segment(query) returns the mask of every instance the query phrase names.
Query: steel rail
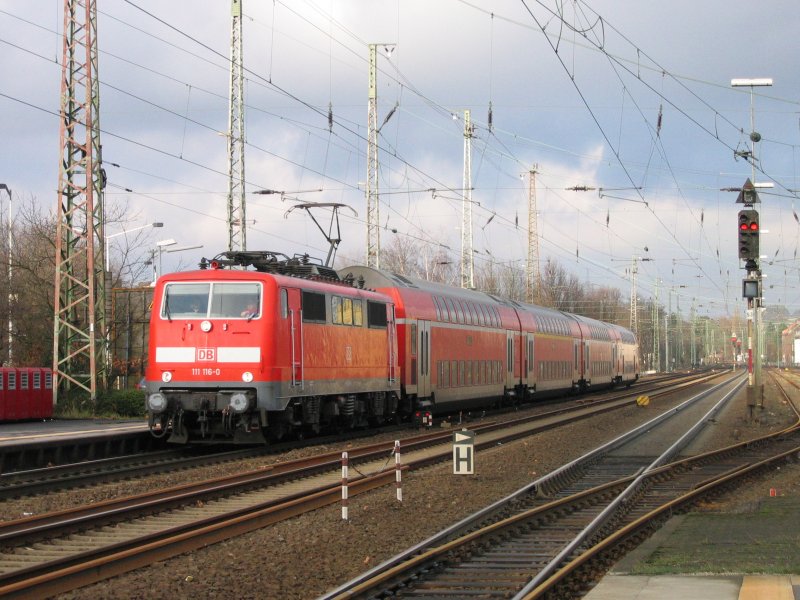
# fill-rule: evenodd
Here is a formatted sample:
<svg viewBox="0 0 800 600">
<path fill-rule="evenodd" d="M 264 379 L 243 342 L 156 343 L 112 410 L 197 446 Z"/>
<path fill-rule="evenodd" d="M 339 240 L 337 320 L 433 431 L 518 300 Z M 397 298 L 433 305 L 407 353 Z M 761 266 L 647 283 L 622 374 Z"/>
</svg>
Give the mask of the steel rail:
<svg viewBox="0 0 800 600">
<path fill-rule="evenodd" d="M 175 534 L 181 536 L 195 530 L 203 530 L 206 525 L 212 528 L 211 538 L 203 538 L 201 533 L 197 539 L 206 539 L 194 548 L 237 534 L 241 528 L 233 522 L 240 518 L 255 523 L 249 528 L 258 528 L 270 523 L 260 519 L 262 511 L 293 516 L 299 512 L 287 513 L 272 501 L 252 506 L 212 518 L 213 524 L 204 520 L 125 542 L 94 551 L 73 555 L 66 559 L 44 563 L 8 574 L 0 579 L 5 585 L 0 589 L 0 593 L 39 595 L 38 588 L 45 595 L 73 588 L 75 582 L 85 586 L 87 577 L 94 581 L 164 557 L 185 551 L 188 546 L 167 542 Z M 92 519 L 88 513 L 71 515 L 77 520 L 66 522 L 63 512 L 0 525 L 0 531 L 5 530 L 3 541 L 30 539 L 30 535 L 50 535 L 59 527 L 83 527 Z M 125 502 L 108 502 L 97 506 L 105 518 L 111 516 L 118 520 L 132 511 L 156 512 L 156 496 L 170 496 L 164 491 L 149 495 L 144 501 L 138 497 L 123 500 L 132 501 L 130 506 L 124 506 Z M 339 485 L 331 485 L 302 493 L 290 498 L 288 503 L 300 512 L 317 508 L 314 498 L 326 497 L 325 504 L 338 501 L 340 492 Z M 390 471 L 354 481 L 355 490 L 365 490 L 394 481 L 394 471 Z M 445 449 L 409 463 L 405 468 L 416 468 L 450 458 L 450 445 Z M 176 488 L 179 494 L 170 498 L 171 502 L 196 501 L 199 490 L 190 484 Z M 392 442 L 374 444 L 351 452 L 351 456 L 363 458 L 385 450 Z M 451 432 L 419 435 L 416 443 L 422 446 L 438 443 L 444 438 L 449 442 Z M 105 561 L 101 556 L 113 551 L 116 557 L 112 560 L 117 566 L 100 568 L 96 561 Z M 210 493 L 217 493 L 231 483 L 213 480 Z M 245 483 L 251 484 L 265 475 L 263 471 L 242 474 L 243 478 L 254 477 Z M 277 475 L 274 471 L 292 472 L 291 465 L 287 464 L 273 466 L 271 476 Z M 321 466 L 331 462 L 338 467 L 338 453 L 328 453 L 324 458 L 336 458 L 332 461 L 323 460 Z M 517 431 L 500 438 L 506 441 L 526 434 Z M 80 564 L 85 564 L 92 574 L 74 575 L 81 569 Z M 477 445 L 478 447 L 495 446 L 498 440 L 489 440 Z M 483 426 L 486 434 L 500 425 L 491 423 Z M 216 526 L 216 522 L 228 522 L 224 528 L 227 533 L 223 533 Z M 311 501 L 303 507 L 303 496 L 310 493 Z M 154 554 L 147 554 L 151 545 L 158 549 Z M 134 547 L 143 544 L 142 555 Z M 407 458 L 410 445 L 407 441 L 405 450 Z M 130 558 L 133 554 L 151 558 Z M 53 576 L 54 572 L 63 575 L 63 579 Z M 527 422 L 532 418 L 526 417 L 518 421 Z M 536 431 L 537 427 L 530 427 L 527 432 Z M 572 421 L 570 417 L 564 417 L 563 421 Z M 32 587 L 26 587 L 25 581 L 29 581 Z M 279 506 L 287 504 L 284 498 Z"/>
<path fill-rule="evenodd" d="M 565 486 L 567 482 L 575 478 L 580 469 L 596 461 L 602 456 L 642 435 L 658 424 L 731 382 L 728 380 L 696 395 L 680 405 L 583 455 L 564 466 L 544 476 L 410 548 L 376 566 L 319 598 L 325 600 L 353 597 L 371 587 L 374 582 L 380 582 L 387 571 L 395 572 L 405 561 L 418 561 L 414 557 L 421 554 L 470 528 L 477 526 L 513 503 L 530 495 L 547 495 Z"/>
</svg>

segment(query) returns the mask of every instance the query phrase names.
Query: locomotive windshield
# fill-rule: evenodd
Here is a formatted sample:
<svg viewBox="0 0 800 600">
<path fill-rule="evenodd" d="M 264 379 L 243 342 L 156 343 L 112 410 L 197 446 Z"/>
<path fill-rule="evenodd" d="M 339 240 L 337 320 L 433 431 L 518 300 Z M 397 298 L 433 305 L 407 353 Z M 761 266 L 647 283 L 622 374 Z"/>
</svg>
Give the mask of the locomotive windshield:
<svg viewBox="0 0 800 600">
<path fill-rule="evenodd" d="M 161 317 L 166 319 L 240 318 L 248 320 L 259 317 L 261 310 L 261 284 L 248 282 L 232 283 L 177 283 L 168 283 L 165 288 L 161 311 Z"/>
</svg>

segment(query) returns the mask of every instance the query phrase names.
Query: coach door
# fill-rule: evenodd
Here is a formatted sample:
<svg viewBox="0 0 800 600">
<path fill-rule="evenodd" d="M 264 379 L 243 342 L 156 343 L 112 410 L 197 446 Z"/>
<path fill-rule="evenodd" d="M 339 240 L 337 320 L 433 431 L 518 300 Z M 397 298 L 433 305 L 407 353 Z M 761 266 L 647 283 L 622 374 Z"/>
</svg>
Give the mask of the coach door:
<svg viewBox="0 0 800 600">
<path fill-rule="evenodd" d="M 531 333 L 527 333 L 526 336 L 525 363 L 524 373 L 525 379 L 525 384 L 531 387 L 535 384 L 534 361 L 534 335 Z"/>
<path fill-rule="evenodd" d="M 304 376 L 303 353 L 303 338 L 302 299 L 301 290 L 293 288 L 287 288 L 288 300 L 288 312 L 290 332 L 290 347 L 291 385 L 302 387 Z"/>
<path fill-rule="evenodd" d="M 506 350 L 507 354 L 506 359 L 506 387 L 510 389 L 515 387 L 516 383 L 514 379 L 514 364 L 515 356 L 514 345 L 515 332 L 511 331 L 507 331 L 507 341 Z"/>
<path fill-rule="evenodd" d="M 417 333 L 417 395 L 421 398 L 431 396 L 430 365 L 430 321 L 418 320 Z"/>
</svg>

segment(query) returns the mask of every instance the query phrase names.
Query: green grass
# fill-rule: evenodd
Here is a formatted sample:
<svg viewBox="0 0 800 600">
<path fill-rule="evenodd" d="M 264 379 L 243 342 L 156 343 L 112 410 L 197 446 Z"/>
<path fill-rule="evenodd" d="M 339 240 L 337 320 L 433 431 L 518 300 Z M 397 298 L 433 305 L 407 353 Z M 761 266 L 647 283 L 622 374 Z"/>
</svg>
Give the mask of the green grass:
<svg viewBox="0 0 800 600">
<path fill-rule="evenodd" d="M 753 512 L 740 514 L 692 513 L 672 532 L 646 560 L 640 562 L 632 569 L 631 574 L 642 575 L 656 575 L 686 573 L 745 573 L 790 574 L 800 572 L 800 500 L 796 497 L 766 497 Z"/>
</svg>

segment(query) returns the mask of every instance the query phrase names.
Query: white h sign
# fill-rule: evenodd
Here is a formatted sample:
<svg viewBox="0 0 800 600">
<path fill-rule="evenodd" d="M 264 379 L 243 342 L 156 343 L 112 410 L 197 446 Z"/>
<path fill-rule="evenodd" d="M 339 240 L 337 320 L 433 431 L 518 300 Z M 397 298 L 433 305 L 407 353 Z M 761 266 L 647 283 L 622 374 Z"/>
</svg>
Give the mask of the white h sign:
<svg viewBox="0 0 800 600">
<path fill-rule="evenodd" d="M 465 429 L 460 431 L 454 432 L 453 441 L 453 474 L 474 474 L 474 441 L 475 433 Z"/>
</svg>

